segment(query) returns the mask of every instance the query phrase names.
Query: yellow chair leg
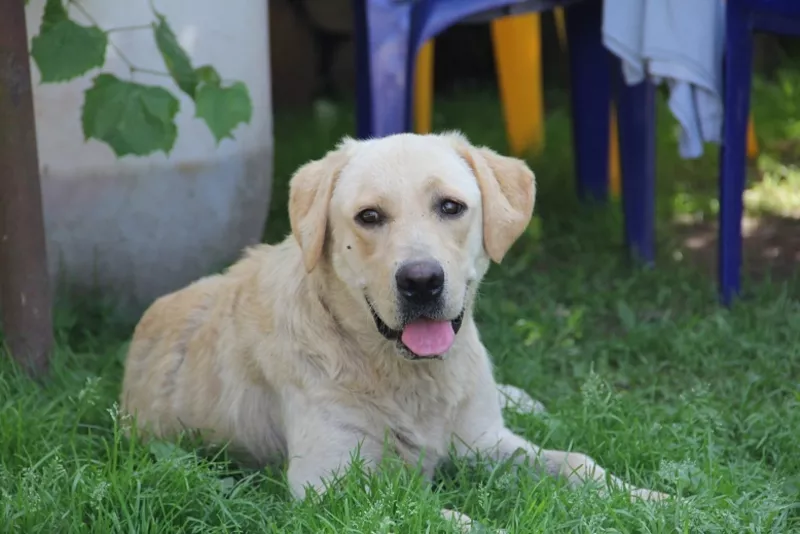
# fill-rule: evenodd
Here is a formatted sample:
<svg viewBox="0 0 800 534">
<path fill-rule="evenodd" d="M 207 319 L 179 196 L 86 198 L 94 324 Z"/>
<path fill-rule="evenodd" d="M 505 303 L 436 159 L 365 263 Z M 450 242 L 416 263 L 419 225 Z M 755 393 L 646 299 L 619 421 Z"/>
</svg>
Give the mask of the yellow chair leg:
<svg viewBox="0 0 800 534">
<path fill-rule="evenodd" d="M 748 121 L 747 134 L 747 156 L 749 160 L 754 160 L 758 157 L 759 153 L 759 147 L 757 137 L 756 137 L 754 121 L 752 114 L 751 114 Z"/>
<path fill-rule="evenodd" d="M 544 128 L 544 111 L 541 69 L 541 38 L 540 17 L 538 13 L 527 14 L 500 18 L 491 21 L 491 30 L 500 92 L 509 146 L 512 153 L 518 156 L 528 152 L 539 153 L 543 148 L 545 135 Z"/>
<path fill-rule="evenodd" d="M 414 123 L 415 131 L 421 134 L 430 133 L 432 129 L 433 87 L 434 83 L 433 76 L 434 48 L 434 39 L 430 39 L 420 48 L 416 61 L 415 70 L 413 106 L 414 112 Z"/>
<path fill-rule="evenodd" d="M 619 147 L 617 116 L 615 107 L 612 101 L 610 112 L 609 152 L 609 191 L 612 198 L 619 198 L 621 190 L 621 171 Z"/>
<path fill-rule="evenodd" d="M 565 52 L 567 45 L 567 39 L 565 21 L 565 16 L 563 8 L 558 7 L 554 9 L 554 14 L 557 33 L 558 38 L 561 50 Z"/>
</svg>

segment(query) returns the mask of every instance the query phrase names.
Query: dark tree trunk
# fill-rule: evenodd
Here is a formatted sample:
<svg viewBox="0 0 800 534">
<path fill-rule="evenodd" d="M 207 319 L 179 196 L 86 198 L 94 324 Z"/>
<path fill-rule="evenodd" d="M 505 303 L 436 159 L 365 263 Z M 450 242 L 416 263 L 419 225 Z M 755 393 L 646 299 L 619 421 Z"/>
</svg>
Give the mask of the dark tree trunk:
<svg viewBox="0 0 800 534">
<path fill-rule="evenodd" d="M 0 0 L 0 311 L 2 315 L 2 326 L 7 348 L 13 357 L 34 377 L 41 378 L 47 373 L 53 344 L 52 317 L 52 300 L 47 263 L 31 79 L 24 5 L 23 0 Z"/>
</svg>

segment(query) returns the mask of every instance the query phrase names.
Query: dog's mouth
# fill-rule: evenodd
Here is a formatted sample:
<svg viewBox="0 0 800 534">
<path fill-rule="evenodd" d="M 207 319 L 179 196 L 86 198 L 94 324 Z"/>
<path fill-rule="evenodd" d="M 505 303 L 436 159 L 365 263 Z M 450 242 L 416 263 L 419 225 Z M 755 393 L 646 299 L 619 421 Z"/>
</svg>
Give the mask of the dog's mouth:
<svg viewBox="0 0 800 534">
<path fill-rule="evenodd" d="M 366 299 L 368 305 L 377 329 L 385 339 L 395 341 L 402 350 L 407 353 L 408 359 L 417 360 L 442 359 L 443 355 L 452 347 L 455 337 L 462 325 L 465 309 L 454 319 L 450 320 L 432 318 L 423 316 L 407 321 L 399 331 L 391 328 L 382 320 L 370 301 Z"/>
</svg>

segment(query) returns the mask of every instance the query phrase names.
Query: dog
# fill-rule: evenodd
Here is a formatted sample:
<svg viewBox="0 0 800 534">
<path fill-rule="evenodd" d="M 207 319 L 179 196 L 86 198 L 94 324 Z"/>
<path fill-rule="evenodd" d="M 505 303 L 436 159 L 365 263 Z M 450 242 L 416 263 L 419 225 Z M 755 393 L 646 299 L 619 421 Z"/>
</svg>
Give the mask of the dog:
<svg viewBox="0 0 800 534">
<path fill-rule="evenodd" d="M 450 455 L 526 462 L 548 474 L 564 477 L 572 486 L 595 480 L 605 488 L 616 487 L 642 499 L 662 499 L 662 493 L 628 486 L 582 453 L 541 449 L 505 427 L 502 414 L 502 391 L 493 379 L 492 365 L 472 316 L 478 286 L 492 262 L 499 263 L 532 218 L 536 190 L 534 174 L 524 162 L 472 144 L 458 131 L 427 135 L 401 134 L 369 140 L 344 139 L 321 159 L 305 164 L 291 177 L 289 207 L 291 234 L 281 244 L 253 246 L 223 274 L 211 275 L 155 301 L 137 324 L 126 360 L 120 405 L 145 438 L 172 439 L 188 428 L 198 433 L 206 444 L 220 444 L 257 465 L 288 460 L 287 482 L 294 496 L 302 499 L 308 490 L 325 491 L 332 476 L 349 467 L 355 448 L 367 469 L 378 466 L 388 444 L 407 463 L 419 466 L 427 477 Z M 470 518 L 444 509 L 442 513 L 469 528 Z"/>
</svg>

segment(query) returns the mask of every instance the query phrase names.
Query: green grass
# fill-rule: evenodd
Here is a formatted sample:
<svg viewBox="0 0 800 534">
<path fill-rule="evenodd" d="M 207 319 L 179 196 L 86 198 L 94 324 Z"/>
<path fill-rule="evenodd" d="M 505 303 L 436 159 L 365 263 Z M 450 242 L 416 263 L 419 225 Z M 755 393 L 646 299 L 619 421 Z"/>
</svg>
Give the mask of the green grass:
<svg viewBox="0 0 800 534">
<path fill-rule="evenodd" d="M 716 148 L 697 162 L 678 160 L 672 121 L 661 104 L 659 144 L 659 259 L 655 269 L 640 269 L 625 259 L 618 206 L 583 208 L 575 202 L 567 110 L 555 109 L 548 118 L 548 146 L 545 156 L 531 162 L 541 184 L 535 222 L 502 265 L 491 268 L 476 312 L 484 340 L 495 360 L 499 380 L 523 387 L 549 407 L 547 416 L 507 414 L 510 427 L 540 445 L 587 452 L 612 471 L 636 484 L 680 495 L 680 499 L 657 505 L 601 498 L 589 490 L 570 491 L 554 480 L 460 466 L 443 469 L 429 488 L 412 471 L 391 464 L 364 489 L 364 476 L 356 470 L 347 474 L 340 489 L 319 501 L 291 502 L 280 471 L 243 472 L 224 460 L 197 456 L 190 447 L 144 446 L 121 438 L 115 403 L 130 324 L 115 320 L 95 304 L 62 302 L 56 319 L 58 344 L 51 381 L 41 389 L 3 361 L 0 371 L 0 531 L 25 533 L 328 532 L 410 533 L 451 531 L 437 511 L 449 505 L 490 526 L 506 527 L 512 532 L 680 532 L 687 533 L 800 532 L 800 281 L 795 277 L 747 279 L 744 299 L 730 310 L 717 307 L 714 280 L 683 245 L 676 221 L 709 221 L 716 212 Z M 796 161 L 800 146 L 800 76 L 789 73 L 776 84 L 756 83 L 755 107 L 764 153 L 758 164 L 763 179 L 752 184 L 747 204 L 752 214 L 783 218 L 798 214 L 800 182 Z M 287 178 L 299 164 L 322 153 L 352 127 L 352 113 L 346 105 L 315 118 L 308 114 L 280 115 L 276 123 L 276 184 L 266 240 L 277 241 L 288 231 L 285 208 Z M 505 145 L 498 104 L 491 94 L 467 94 L 437 105 L 436 128 L 462 127 L 474 140 L 503 149 Z"/>
</svg>

